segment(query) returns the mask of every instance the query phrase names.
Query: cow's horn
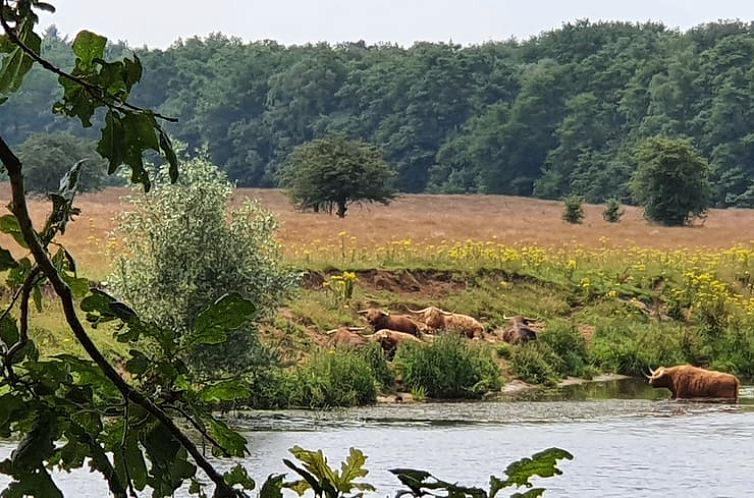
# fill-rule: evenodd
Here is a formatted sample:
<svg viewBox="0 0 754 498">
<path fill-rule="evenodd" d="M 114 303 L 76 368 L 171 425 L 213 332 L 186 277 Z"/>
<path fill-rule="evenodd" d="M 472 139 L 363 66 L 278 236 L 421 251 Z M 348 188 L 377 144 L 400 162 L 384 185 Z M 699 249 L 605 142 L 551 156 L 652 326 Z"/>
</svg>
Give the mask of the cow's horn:
<svg viewBox="0 0 754 498">
<path fill-rule="evenodd" d="M 429 308 L 428 306 L 427 308 L 426 308 L 419 310 L 414 310 L 410 308 L 407 308 L 410 313 L 418 314 L 426 312 Z"/>
<path fill-rule="evenodd" d="M 354 332 L 362 331 L 366 329 L 366 327 L 347 327 L 348 330 Z"/>
<path fill-rule="evenodd" d="M 357 311 L 357 314 L 364 314 L 368 313 L 369 310 L 361 310 Z"/>
</svg>

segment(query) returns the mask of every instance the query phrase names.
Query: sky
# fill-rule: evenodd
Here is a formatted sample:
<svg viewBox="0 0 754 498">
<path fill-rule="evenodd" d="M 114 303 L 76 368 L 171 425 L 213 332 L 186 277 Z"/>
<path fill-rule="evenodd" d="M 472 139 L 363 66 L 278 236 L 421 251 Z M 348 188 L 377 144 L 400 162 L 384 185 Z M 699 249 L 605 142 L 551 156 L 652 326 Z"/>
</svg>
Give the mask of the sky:
<svg viewBox="0 0 754 498">
<path fill-rule="evenodd" d="M 166 48 L 177 39 L 218 32 L 239 37 L 246 41 L 270 39 L 286 44 L 351 41 L 388 42 L 410 45 L 416 41 L 451 41 L 465 45 L 512 38 L 525 39 L 577 19 L 639 21 L 660 21 L 670 27 L 684 30 L 702 23 L 723 19 L 754 20 L 754 0 L 291 0 L 50 0 L 58 9 L 57 14 L 42 16 L 42 25 L 56 24 L 62 34 L 73 35 L 85 27 L 114 40 L 124 40 L 134 47 Z"/>
</svg>

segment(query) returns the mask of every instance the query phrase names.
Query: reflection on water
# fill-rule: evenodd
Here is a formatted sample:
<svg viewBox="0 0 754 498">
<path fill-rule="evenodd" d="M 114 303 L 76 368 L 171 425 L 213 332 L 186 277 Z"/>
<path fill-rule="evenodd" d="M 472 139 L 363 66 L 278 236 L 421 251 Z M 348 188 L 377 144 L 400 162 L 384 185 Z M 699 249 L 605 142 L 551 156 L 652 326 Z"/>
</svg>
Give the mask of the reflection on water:
<svg viewBox="0 0 754 498">
<path fill-rule="evenodd" d="M 261 480 L 271 473 L 287 472 L 280 459 L 289 457 L 287 450 L 297 444 L 308 449 L 323 448 L 333 465 L 345 457 L 349 447 L 358 447 L 367 454 L 368 481 L 378 486 L 379 496 L 393 495 L 399 482 L 385 470 L 398 466 L 430 470 L 440 478 L 485 487 L 491 474 L 500 475 L 508 462 L 554 445 L 573 452 L 575 460 L 561 464 L 564 475 L 540 482 L 550 490 L 545 496 L 556 497 L 719 497 L 750 497 L 750 478 L 754 473 L 754 446 L 751 442 L 754 430 L 754 387 L 743 388 L 741 405 L 709 404 L 669 401 L 667 391 L 648 389 L 642 381 L 622 381 L 516 395 L 517 401 L 382 406 L 326 412 L 246 412 L 235 421 L 249 436 L 251 455 L 244 461 L 251 474 Z M 95 474 L 80 472 L 55 477 L 69 495 L 83 498 L 107 496 L 107 491 Z M 12 448 L 0 446 L 0 456 L 6 456 Z"/>
</svg>

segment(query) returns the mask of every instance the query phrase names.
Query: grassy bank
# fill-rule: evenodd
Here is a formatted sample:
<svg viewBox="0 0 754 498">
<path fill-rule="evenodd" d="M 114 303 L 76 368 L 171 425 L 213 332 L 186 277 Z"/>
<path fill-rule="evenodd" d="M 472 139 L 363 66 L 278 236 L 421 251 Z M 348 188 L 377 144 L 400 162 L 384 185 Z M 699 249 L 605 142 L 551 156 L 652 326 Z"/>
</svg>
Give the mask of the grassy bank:
<svg viewBox="0 0 754 498">
<path fill-rule="evenodd" d="M 589 377 L 599 372 L 639 375 L 650 367 L 687 362 L 754 377 L 754 249 L 741 229 L 754 212 L 741 210 L 712 213 L 703 227 L 675 229 L 659 228 L 640 223 L 632 210 L 618 228 L 589 218 L 596 207 L 587 207 L 587 225 L 573 228 L 559 221 L 560 204 L 540 201 L 480 196 L 441 196 L 431 199 L 442 208 L 440 218 L 426 209 L 427 196 L 407 196 L 391 208 L 356 211 L 345 220 L 295 213 L 282 203 L 278 192 L 264 192 L 261 199 L 282 218 L 281 239 L 287 263 L 305 273 L 300 286 L 263 328 L 263 339 L 278 364 L 255 376 L 255 406 L 295 406 L 319 407 L 372 403 L 381 392 L 409 391 L 419 398 L 478 397 L 514 378 L 547 386 L 566 376 Z M 480 341 L 442 340 L 429 345 L 403 348 L 390 362 L 372 347 L 357 351 L 333 351 L 327 331 L 343 325 L 365 326 L 357 311 L 371 305 L 398 312 L 430 305 L 476 317 L 491 331 L 507 325 L 506 316 L 518 314 L 536 318 L 545 325 L 537 343 L 514 347 L 489 336 Z M 116 190 L 82 197 L 82 217 L 62 240 L 78 258 L 83 274 L 98 281 L 109 273 L 108 263 L 119 250 L 119 241 L 109 238 L 110 219 L 125 208 Z M 35 313 L 31 332 L 44 354 L 81 353 L 63 324 L 60 310 L 47 300 L 41 313 Z M 91 333 L 100 346 L 113 358 L 124 358 L 128 352 L 103 329 Z M 38 218 L 44 214 L 43 203 L 33 207 Z M 629 239 L 641 242 L 622 246 L 616 241 Z M 737 239 L 724 239 L 735 232 Z"/>
</svg>

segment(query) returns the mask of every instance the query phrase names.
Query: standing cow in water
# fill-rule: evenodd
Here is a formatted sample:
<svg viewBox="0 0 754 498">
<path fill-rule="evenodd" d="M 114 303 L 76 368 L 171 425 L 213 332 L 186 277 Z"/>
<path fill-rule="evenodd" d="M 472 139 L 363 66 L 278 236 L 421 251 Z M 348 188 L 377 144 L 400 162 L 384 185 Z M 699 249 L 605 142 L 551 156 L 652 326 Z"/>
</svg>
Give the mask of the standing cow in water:
<svg viewBox="0 0 754 498">
<path fill-rule="evenodd" d="M 733 401 L 737 401 L 739 392 L 739 380 L 733 375 L 720 372 L 707 370 L 689 365 L 682 365 L 668 368 L 662 367 L 655 370 L 650 370 L 651 375 L 647 376 L 649 385 L 655 388 L 666 388 L 671 391 L 673 399 L 683 398 L 687 399 L 700 398 L 710 398 Z"/>
</svg>

